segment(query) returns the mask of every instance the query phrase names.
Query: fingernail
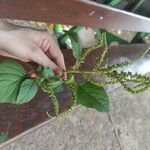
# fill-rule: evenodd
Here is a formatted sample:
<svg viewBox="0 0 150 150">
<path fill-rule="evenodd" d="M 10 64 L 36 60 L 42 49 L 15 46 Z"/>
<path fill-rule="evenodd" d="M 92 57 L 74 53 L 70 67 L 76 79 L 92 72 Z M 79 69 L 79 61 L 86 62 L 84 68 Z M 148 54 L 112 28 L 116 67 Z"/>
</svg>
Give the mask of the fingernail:
<svg viewBox="0 0 150 150">
<path fill-rule="evenodd" d="M 63 70 L 62 74 L 62 78 L 65 80 L 67 80 L 67 75 L 66 70 Z"/>
<path fill-rule="evenodd" d="M 31 77 L 34 78 L 38 75 L 34 72 L 32 74 L 31 72 Z"/>
</svg>

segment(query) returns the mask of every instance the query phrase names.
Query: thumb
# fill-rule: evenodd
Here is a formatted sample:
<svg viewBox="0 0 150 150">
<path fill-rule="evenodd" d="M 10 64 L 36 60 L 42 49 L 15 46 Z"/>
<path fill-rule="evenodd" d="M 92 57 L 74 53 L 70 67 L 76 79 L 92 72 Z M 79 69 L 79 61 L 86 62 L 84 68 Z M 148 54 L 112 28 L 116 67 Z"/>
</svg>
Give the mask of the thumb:
<svg viewBox="0 0 150 150">
<path fill-rule="evenodd" d="M 62 71 L 55 63 L 50 60 L 50 59 L 40 48 L 36 47 L 35 48 L 32 52 L 34 53 L 31 53 L 31 57 L 30 55 L 31 60 L 43 66 L 48 67 L 54 70 L 55 73 L 60 75 L 61 76 L 62 75 Z"/>
</svg>

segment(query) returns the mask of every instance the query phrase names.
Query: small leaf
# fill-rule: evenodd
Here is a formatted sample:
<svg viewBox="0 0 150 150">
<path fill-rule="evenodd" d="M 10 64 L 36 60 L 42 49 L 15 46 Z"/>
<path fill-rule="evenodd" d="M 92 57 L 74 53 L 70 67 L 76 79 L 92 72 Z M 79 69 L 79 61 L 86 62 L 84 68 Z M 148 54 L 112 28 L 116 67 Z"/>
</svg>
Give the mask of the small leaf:
<svg viewBox="0 0 150 150">
<path fill-rule="evenodd" d="M 70 79 L 69 77 L 66 81 L 65 80 L 66 84 L 74 84 L 75 80 L 74 75 L 72 75 Z"/>
<path fill-rule="evenodd" d="M 0 143 L 5 142 L 7 139 L 8 141 L 8 136 L 2 132 L 0 134 Z"/>
<path fill-rule="evenodd" d="M 96 35 L 98 41 L 101 41 L 101 37 L 102 39 L 101 35 L 104 33 L 106 33 L 107 39 L 107 45 L 109 46 L 111 43 L 116 42 L 120 45 L 123 44 L 128 44 L 128 42 L 115 35 L 111 33 L 106 30 L 102 29 L 95 29 Z"/>
<path fill-rule="evenodd" d="M 35 81 L 30 79 L 27 79 L 23 82 L 22 83 L 20 87 L 19 93 L 17 97 L 17 104 L 21 104 L 29 102 L 36 94 L 38 90 L 38 86 L 36 82 Z"/>
<path fill-rule="evenodd" d="M 71 41 L 73 51 L 73 55 L 76 59 L 80 59 L 81 58 L 82 50 L 82 49 L 78 35 L 76 32 L 69 32 L 69 37 Z"/>
<path fill-rule="evenodd" d="M 101 41 L 102 37 L 101 31 L 98 29 L 94 29 L 94 30 L 96 33 L 96 39 L 99 41 Z"/>
<path fill-rule="evenodd" d="M 47 84 L 49 88 L 50 87 L 55 93 L 60 92 L 64 89 L 64 81 L 58 77 L 56 76 L 52 77 L 51 79 L 45 80 L 46 81 L 42 83 L 45 84 L 46 82 L 46 86 Z"/>
<path fill-rule="evenodd" d="M 58 80 L 52 79 L 51 82 L 52 90 L 53 88 L 54 92 L 57 92 L 55 93 L 63 91 L 64 86 L 63 85 L 63 81 L 62 80 Z"/>
<path fill-rule="evenodd" d="M 42 78 L 43 77 L 45 79 L 46 79 L 50 78 L 54 76 L 54 73 L 52 69 L 48 67 L 39 66 L 41 67 L 37 70 L 40 72 Z"/>
<path fill-rule="evenodd" d="M 78 26 L 73 26 L 70 30 L 64 33 L 63 35 L 59 36 L 57 40 L 58 40 L 59 45 L 63 46 L 68 38 L 68 33 L 73 32 L 79 33 L 78 32 L 84 27 Z"/>
<path fill-rule="evenodd" d="M 45 78 L 40 76 L 38 76 L 37 75 L 36 80 L 39 85 L 41 85 L 42 82 L 45 81 Z"/>
<path fill-rule="evenodd" d="M 7 60 L 0 63 L 0 103 L 16 103 L 16 99 L 19 91 L 19 88 L 21 84 L 27 77 L 26 71 L 23 69 L 21 65 L 12 60 Z"/>
<path fill-rule="evenodd" d="M 107 94 L 104 88 L 103 87 L 99 87 L 95 85 L 90 82 L 85 82 L 85 83 L 79 86 L 78 86 L 76 94 L 77 98 L 78 105 L 79 104 L 80 104 L 86 107 L 88 107 L 96 109 L 98 111 L 104 112 L 108 112 L 109 110 L 109 99 Z"/>
</svg>

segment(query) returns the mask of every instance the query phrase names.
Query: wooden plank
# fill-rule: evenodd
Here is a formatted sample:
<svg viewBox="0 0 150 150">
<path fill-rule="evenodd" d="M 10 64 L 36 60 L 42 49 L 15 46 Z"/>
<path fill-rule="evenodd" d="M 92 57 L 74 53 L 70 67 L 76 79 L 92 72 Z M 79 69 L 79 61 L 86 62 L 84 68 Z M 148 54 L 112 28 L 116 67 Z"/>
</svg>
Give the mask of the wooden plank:
<svg viewBox="0 0 150 150">
<path fill-rule="evenodd" d="M 106 6 L 98 3 L 87 0 L 59 0 L 61 1 L 55 0 L 0 0 L 0 17 L 3 18 L 19 19 L 39 21 L 60 23 L 64 24 L 79 25 L 91 27 L 118 29 L 136 31 L 150 32 L 150 19 L 148 18 L 137 15 Z"/>
</svg>

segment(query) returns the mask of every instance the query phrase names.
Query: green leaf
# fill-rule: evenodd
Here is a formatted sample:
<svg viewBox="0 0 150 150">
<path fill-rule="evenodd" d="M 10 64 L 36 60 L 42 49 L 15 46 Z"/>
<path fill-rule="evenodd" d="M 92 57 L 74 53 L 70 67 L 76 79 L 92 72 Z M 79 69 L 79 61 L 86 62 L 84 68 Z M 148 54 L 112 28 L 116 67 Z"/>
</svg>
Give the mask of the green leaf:
<svg viewBox="0 0 150 150">
<path fill-rule="evenodd" d="M 79 26 L 74 26 L 68 31 L 70 32 L 74 32 L 78 33 L 83 27 Z"/>
<path fill-rule="evenodd" d="M 101 40 L 102 37 L 101 37 L 103 33 L 106 33 L 107 41 L 107 42 L 108 47 L 111 43 L 116 42 L 120 45 L 123 44 L 128 44 L 128 42 L 115 35 L 111 33 L 106 30 L 102 29 L 95 29 L 96 35 L 98 41 L 102 41 Z"/>
<path fill-rule="evenodd" d="M 54 73 L 52 69 L 48 67 L 44 67 L 42 66 L 40 70 L 41 76 L 46 79 L 50 78 L 54 76 Z"/>
<path fill-rule="evenodd" d="M 63 91 L 64 87 L 63 82 L 62 80 L 57 80 L 54 79 L 52 80 L 51 81 L 52 90 L 53 88 L 54 92 L 58 93 L 56 92 L 60 92 Z"/>
<path fill-rule="evenodd" d="M 110 6 L 115 6 L 120 2 L 123 0 L 107 0 L 105 3 Z"/>
<path fill-rule="evenodd" d="M 52 88 L 55 93 L 60 92 L 64 89 L 64 81 L 58 77 L 56 76 L 52 77 L 51 79 L 45 80 L 46 81 L 42 83 L 48 85 L 49 88 L 50 86 L 51 90 Z"/>
<path fill-rule="evenodd" d="M 36 94 L 38 90 L 38 86 L 36 82 L 35 81 L 30 79 L 27 79 L 23 82 L 22 83 L 20 87 L 19 93 L 17 97 L 17 104 L 21 104 L 29 102 L 32 98 L 33 100 L 33 98 Z"/>
<path fill-rule="evenodd" d="M 14 73 L 14 74 L 22 76 L 22 75 L 26 75 L 26 71 L 24 69 L 20 64 L 13 60 L 9 59 L 8 60 L 4 60 L 4 61 L 0 63 L 0 71 L 1 73 L 5 73 L 9 74 L 10 73 Z"/>
<path fill-rule="evenodd" d="M 69 35 L 69 37 L 71 41 L 73 51 L 73 55 L 76 59 L 80 59 L 81 58 L 82 50 L 82 49 L 78 35 L 76 32 L 70 32 Z"/>
<path fill-rule="evenodd" d="M 40 66 L 37 71 L 38 71 L 38 76 L 36 77 L 36 81 L 37 81 L 39 85 L 41 85 L 43 81 L 44 81 L 49 78 L 52 78 L 54 75 L 54 73 L 52 69 L 48 67 L 46 67 Z"/>
<path fill-rule="evenodd" d="M 102 36 L 100 29 L 94 29 L 94 30 L 96 33 L 96 38 L 99 42 L 100 40 L 101 42 Z"/>
<path fill-rule="evenodd" d="M 57 40 L 58 40 L 59 45 L 64 45 L 66 41 L 68 38 L 68 33 L 67 32 L 72 33 L 70 32 L 74 32 L 78 33 L 83 27 L 79 26 L 73 26 L 70 30 L 65 33 L 63 35 L 59 36 Z"/>
<path fill-rule="evenodd" d="M 74 84 L 75 83 L 75 79 L 73 74 L 72 76 L 65 81 L 66 84 Z"/>
<path fill-rule="evenodd" d="M 46 79 L 50 78 L 54 76 L 54 73 L 52 69 L 48 67 L 41 67 L 43 68 L 42 71 L 42 76 Z"/>
<path fill-rule="evenodd" d="M 79 104 L 80 104 L 86 107 L 88 107 L 96 109 L 98 111 L 104 112 L 108 112 L 109 110 L 109 99 L 107 94 L 104 88 L 103 87 L 99 87 L 95 85 L 90 82 L 86 82 L 83 84 L 78 86 L 76 94 L 77 98 L 78 105 Z"/>
<path fill-rule="evenodd" d="M 65 33 L 58 38 L 58 41 L 60 45 L 63 45 L 68 38 L 71 40 L 72 47 L 73 51 L 73 55 L 76 59 L 80 59 L 82 52 L 82 50 L 80 42 L 78 35 L 78 32 L 83 28 L 79 26 L 76 26 L 72 27 L 69 31 L 65 31 Z"/>
<path fill-rule="evenodd" d="M 36 79 L 37 82 L 40 86 L 43 82 L 44 80 L 45 82 L 45 78 L 40 76 L 37 76 Z"/>
<path fill-rule="evenodd" d="M 0 134 L 0 143 L 5 142 L 7 139 L 8 141 L 8 136 L 2 132 Z"/>
<path fill-rule="evenodd" d="M 23 69 L 21 65 L 12 60 L 7 60 L 0 63 L 0 103 L 16 103 L 16 100 L 19 90 L 21 84 L 27 77 L 26 71 Z"/>
<path fill-rule="evenodd" d="M 42 73 L 44 74 L 42 74 L 45 79 L 47 79 L 54 76 L 54 73 L 52 69 L 47 67 L 44 67 L 44 69 Z"/>
</svg>

